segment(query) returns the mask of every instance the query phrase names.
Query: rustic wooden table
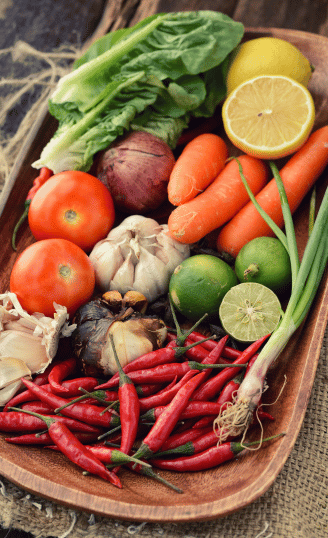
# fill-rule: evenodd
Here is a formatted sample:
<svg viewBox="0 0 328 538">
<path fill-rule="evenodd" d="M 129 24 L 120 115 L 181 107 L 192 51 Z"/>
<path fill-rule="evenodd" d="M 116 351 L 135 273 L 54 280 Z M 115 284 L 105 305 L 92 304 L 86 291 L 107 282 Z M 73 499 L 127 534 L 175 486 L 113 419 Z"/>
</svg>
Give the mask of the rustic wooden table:
<svg viewBox="0 0 328 538">
<path fill-rule="evenodd" d="M 268 0 L 104 0 L 1 0 L 0 11 L 1 30 L 0 35 L 0 49 L 5 49 L 13 45 L 18 40 L 23 40 L 41 51 L 49 51 L 64 43 L 79 46 L 86 42 L 92 34 L 103 31 L 104 27 L 109 30 L 131 25 L 151 13 L 207 9 L 223 12 L 248 27 L 272 27 L 296 29 L 328 36 L 328 23 L 327 2 L 322 0 L 283 0 L 276 2 Z M 25 112 L 23 101 L 21 107 L 14 110 L 4 126 L 6 134 L 11 136 Z M 0 529 L 0 538 L 27 538 L 33 535 L 14 529 Z M 12 72 L 12 65 L 3 53 L 0 57 L 0 69 L 1 77 L 10 76 Z M 21 75 L 16 72 L 15 76 Z"/>
</svg>

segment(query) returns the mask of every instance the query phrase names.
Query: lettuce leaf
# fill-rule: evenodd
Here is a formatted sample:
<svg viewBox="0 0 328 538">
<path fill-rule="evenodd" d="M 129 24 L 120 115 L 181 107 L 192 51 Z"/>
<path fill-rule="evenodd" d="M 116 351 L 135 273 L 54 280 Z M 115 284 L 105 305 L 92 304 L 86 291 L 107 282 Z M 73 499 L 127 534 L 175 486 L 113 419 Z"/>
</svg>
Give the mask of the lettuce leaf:
<svg viewBox="0 0 328 538">
<path fill-rule="evenodd" d="M 211 116 L 226 94 L 224 76 L 230 54 L 239 43 L 244 33 L 244 26 L 221 13 L 212 11 L 195 11 L 157 14 L 147 18 L 131 28 L 121 29 L 108 34 L 96 41 L 74 65 L 71 72 L 60 79 L 54 92 L 49 101 L 49 111 L 58 121 L 59 125 L 56 133 L 43 150 L 39 160 L 32 164 L 36 169 L 46 166 L 56 173 L 66 169 L 90 170 L 95 153 L 108 147 L 115 139 L 131 129 L 148 131 L 161 138 L 174 148 L 181 133 L 187 126 L 192 116 Z"/>
</svg>

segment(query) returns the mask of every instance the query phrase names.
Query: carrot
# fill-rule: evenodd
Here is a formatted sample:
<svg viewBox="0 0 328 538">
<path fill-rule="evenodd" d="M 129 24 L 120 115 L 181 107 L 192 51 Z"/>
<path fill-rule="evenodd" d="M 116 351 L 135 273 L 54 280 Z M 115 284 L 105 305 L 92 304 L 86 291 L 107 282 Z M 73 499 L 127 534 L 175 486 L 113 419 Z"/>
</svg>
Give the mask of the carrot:
<svg viewBox="0 0 328 538">
<path fill-rule="evenodd" d="M 328 163 L 328 126 L 324 126 L 311 134 L 307 141 L 289 160 L 285 166 L 281 169 L 280 173 L 286 192 L 291 211 L 293 214 L 304 197 L 312 187 Z M 258 212 L 251 200 L 232 220 L 223 227 L 218 236 L 217 247 L 219 251 L 225 251 L 236 257 L 241 248 L 249 241 L 260 236 L 274 236 L 274 233 Z M 280 228 L 284 223 L 278 189 L 274 178 L 259 192 L 255 199 Z"/>
<path fill-rule="evenodd" d="M 187 144 L 173 167 L 168 184 L 168 196 L 169 200 L 173 205 L 178 206 L 192 199 L 206 188 L 216 177 L 224 167 L 226 159 L 228 158 L 228 149 L 226 144 L 222 138 L 212 133 L 203 133 L 192 140 Z"/>
<path fill-rule="evenodd" d="M 223 225 L 229 220 L 249 201 L 249 197 L 240 177 L 237 161 L 231 160 L 208 188 L 201 194 L 192 200 L 174 209 L 168 219 L 169 232 L 176 240 L 188 244 L 196 242 L 213 230 Z M 248 155 L 241 155 L 239 159 L 252 192 L 256 195 L 264 186 L 268 177 L 268 169 L 264 162 Z"/>
</svg>

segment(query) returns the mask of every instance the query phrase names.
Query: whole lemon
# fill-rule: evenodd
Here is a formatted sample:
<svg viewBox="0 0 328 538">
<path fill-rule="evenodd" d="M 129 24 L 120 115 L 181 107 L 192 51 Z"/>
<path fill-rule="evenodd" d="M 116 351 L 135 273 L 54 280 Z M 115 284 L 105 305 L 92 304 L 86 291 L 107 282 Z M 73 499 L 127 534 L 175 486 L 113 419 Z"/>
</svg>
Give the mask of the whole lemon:
<svg viewBox="0 0 328 538">
<path fill-rule="evenodd" d="M 305 86 L 307 86 L 311 77 L 313 69 L 308 59 L 301 53 L 299 49 L 290 43 L 282 39 L 271 37 L 262 37 L 247 41 L 238 46 L 232 55 L 228 69 L 226 82 L 227 86 L 227 93 L 229 94 L 242 83 L 254 77 L 264 75 L 282 75 L 287 76 L 297 81 Z"/>
</svg>

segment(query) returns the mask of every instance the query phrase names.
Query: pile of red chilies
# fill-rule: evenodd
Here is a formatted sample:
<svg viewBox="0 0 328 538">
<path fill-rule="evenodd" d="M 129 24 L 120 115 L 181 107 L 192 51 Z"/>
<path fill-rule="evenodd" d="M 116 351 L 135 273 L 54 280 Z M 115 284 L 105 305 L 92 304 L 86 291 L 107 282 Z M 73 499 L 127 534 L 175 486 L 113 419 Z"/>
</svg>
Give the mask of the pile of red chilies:
<svg viewBox="0 0 328 538">
<path fill-rule="evenodd" d="M 32 381 L 23 379 L 26 389 L 11 399 L 0 414 L 0 431 L 16 433 L 11 437 L 7 437 L 6 441 L 17 444 L 43 445 L 61 452 L 87 473 L 98 475 L 118 487 L 123 487 L 118 472 L 122 465 L 134 471 L 156 479 L 180 492 L 181 490 L 160 476 L 151 467 L 180 472 L 185 471 L 198 471 L 211 468 L 233 458 L 245 448 L 245 444 L 230 439 L 218 445 L 218 435 L 213 426 L 214 419 L 230 402 L 267 336 L 253 343 L 242 352 L 227 346 L 227 335 L 218 341 L 213 338 L 205 339 L 203 335 L 194 330 L 176 335 L 169 332 L 166 347 L 143 355 L 122 368 L 118 361 L 118 372 L 102 385 L 93 377 L 73 377 L 77 370 L 77 362 L 74 357 L 54 364 Z M 272 416 L 258 408 L 256 412 L 260 420 L 273 420 Z"/>
</svg>

